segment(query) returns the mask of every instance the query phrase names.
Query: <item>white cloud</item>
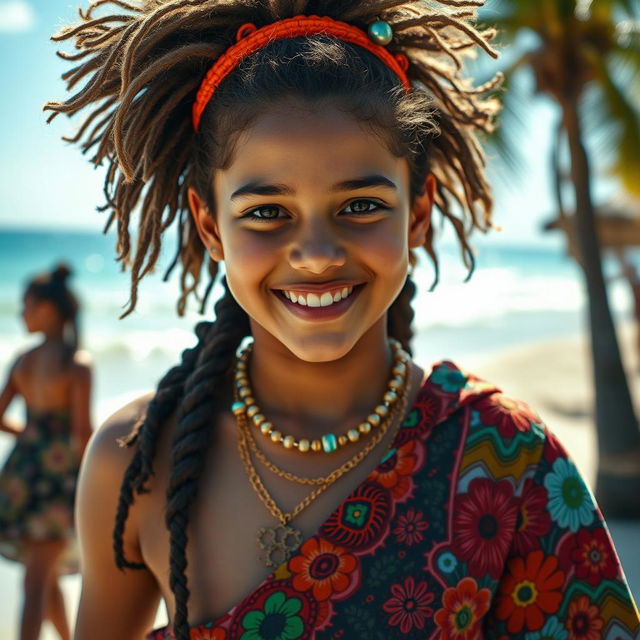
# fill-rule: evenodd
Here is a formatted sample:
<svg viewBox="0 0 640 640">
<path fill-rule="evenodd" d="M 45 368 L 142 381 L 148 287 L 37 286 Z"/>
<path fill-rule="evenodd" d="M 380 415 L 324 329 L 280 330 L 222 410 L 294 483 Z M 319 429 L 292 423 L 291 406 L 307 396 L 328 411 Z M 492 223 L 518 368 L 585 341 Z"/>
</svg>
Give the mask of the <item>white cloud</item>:
<svg viewBox="0 0 640 640">
<path fill-rule="evenodd" d="M 7 0 L 0 2 L 0 33 L 17 33 L 30 31 L 35 26 L 36 18 L 35 12 L 31 5 L 24 0 Z"/>
</svg>

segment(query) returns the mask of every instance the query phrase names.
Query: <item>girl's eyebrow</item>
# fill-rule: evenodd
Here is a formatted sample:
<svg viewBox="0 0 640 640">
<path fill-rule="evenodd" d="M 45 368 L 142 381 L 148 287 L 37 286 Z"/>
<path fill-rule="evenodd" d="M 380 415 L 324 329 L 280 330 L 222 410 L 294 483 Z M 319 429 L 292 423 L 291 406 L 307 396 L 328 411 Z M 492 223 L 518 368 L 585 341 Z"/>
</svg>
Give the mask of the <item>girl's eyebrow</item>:
<svg viewBox="0 0 640 640">
<path fill-rule="evenodd" d="M 230 197 L 230 201 L 241 197 L 251 195 L 271 196 L 278 195 L 293 195 L 295 191 L 286 185 L 278 184 L 262 184 L 258 181 L 253 180 L 247 183 L 235 190 Z"/>
<path fill-rule="evenodd" d="M 349 191 L 374 187 L 383 187 L 392 189 L 396 191 L 399 189 L 394 182 L 382 175 L 378 174 L 373 174 L 371 175 L 341 182 L 333 186 L 332 191 Z"/>
<path fill-rule="evenodd" d="M 290 187 L 280 184 L 262 184 L 257 181 L 250 181 L 233 192 L 229 199 L 232 200 L 245 196 L 253 195 L 266 196 L 289 195 L 294 195 L 295 191 Z M 334 192 L 345 191 L 351 191 L 365 188 L 378 187 L 383 187 L 392 189 L 397 191 L 398 187 L 394 182 L 382 175 L 377 174 L 376 174 L 348 180 L 335 184 L 330 191 Z"/>
</svg>

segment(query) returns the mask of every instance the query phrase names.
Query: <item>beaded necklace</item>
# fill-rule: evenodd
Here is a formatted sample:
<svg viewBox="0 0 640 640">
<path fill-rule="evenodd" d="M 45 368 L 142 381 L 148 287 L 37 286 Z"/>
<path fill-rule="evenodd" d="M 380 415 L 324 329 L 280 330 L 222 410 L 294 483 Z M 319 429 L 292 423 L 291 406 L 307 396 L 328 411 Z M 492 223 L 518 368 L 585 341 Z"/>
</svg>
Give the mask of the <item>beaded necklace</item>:
<svg viewBox="0 0 640 640">
<path fill-rule="evenodd" d="M 260 527 L 257 536 L 257 544 L 261 551 L 261 559 L 268 568 L 276 568 L 289 559 L 302 544 L 302 532 L 290 525 L 294 518 L 340 478 L 348 472 L 357 467 L 379 443 L 387 433 L 392 424 L 396 424 L 394 432 L 399 428 L 407 408 L 410 384 L 407 384 L 402 393 L 401 401 L 366 446 L 352 458 L 326 476 L 315 478 L 303 478 L 282 470 L 268 460 L 268 468 L 277 475 L 293 482 L 319 485 L 289 512 L 283 512 L 265 486 L 251 459 L 250 450 L 256 452 L 255 441 L 252 447 L 248 438 L 250 429 L 243 415 L 239 417 L 238 451 L 253 489 L 269 512 L 279 523 L 276 527 Z"/>
<path fill-rule="evenodd" d="M 399 391 L 405 386 L 409 356 L 398 341 L 390 339 L 390 343 L 394 352 L 394 362 L 388 384 L 382 401 L 366 419 L 357 426 L 338 436 L 331 433 L 324 434 L 321 438 L 310 440 L 306 438 L 297 439 L 293 436 L 284 434 L 268 421 L 256 402 L 248 374 L 248 362 L 252 349 L 252 343 L 237 357 L 235 372 L 235 401 L 230 409 L 236 417 L 243 415 L 257 427 L 264 436 L 288 449 L 297 448 L 301 453 L 314 452 L 323 452 L 329 454 L 351 443 L 358 442 L 363 435 L 368 435 L 374 429 L 378 428 L 384 419 L 388 417 L 392 407 L 397 403 Z"/>
<path fill-rule="evenodd" d="M 280 523 L 276 527 L 260 527 L 257 537 L 257 543 L 261 551 L 261 558 L 267 567 L 276 568 L 289 559 L 302 543 L 302 532 L 289 524 L 295 517 L 340 478 L 360 464 L 375 448 L 384 437 L 393 424 L 396 430 L 401 423 L 407 406 L 409 393 L 409 357 L 396 342 L 394 346 L 395 354 L 392 376 L 400 376 L 398 364 L 403 365 L 402 374 L 402 383 L 397 389 L 396 398 L 377 427 L 374 435 L 365 447 L 326 476 L 311 478 L 301 477 L 282 469 L 269 460 L 258 447 L 251 431 L 251 427 L 246 410 L 234 412 L 238 427 L 238 451 L 251 485 L 254 490 L 271 515 Z M 283 512 L 265 486 L 251 458 L 251 453 L 271 472 L 291 482 L 317 486 L 289 513 Z M 236 371 L 242 371 L 248 383 L 246 350 L 237 360 L 244 363 L 245 367 Z M 240 385 L 236 385 L 234 408 L 239 404 L 238 395 Z"/>
</svg>

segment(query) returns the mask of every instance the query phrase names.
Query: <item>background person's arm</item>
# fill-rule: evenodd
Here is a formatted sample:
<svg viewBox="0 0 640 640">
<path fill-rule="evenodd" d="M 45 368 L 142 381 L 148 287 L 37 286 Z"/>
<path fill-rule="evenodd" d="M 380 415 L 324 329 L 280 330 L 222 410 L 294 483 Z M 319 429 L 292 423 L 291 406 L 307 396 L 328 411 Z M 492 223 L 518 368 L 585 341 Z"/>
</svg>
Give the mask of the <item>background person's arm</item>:
<svg viewBox="0 0 640 640">
<path fill-rule="evenodd" d="M 92 373 L 91 364 L 85 359 L 74 362 L 72 372 L 71 399 L 71 423 L 72 435 L 76 449 L 79 453 L 81 458 L 92 434 L 91 416 Z"/>
<path fill-rule="evenodd" d="M 17 426 L 12 424 L 6 419 L 5 414 L 7 409 L 16 395 L 17 395 L 17 391 L 14 380 L 14 373 L 17 362 L 10 370 L 5 384 L 0 393 L 0 431 L 14 436 L 19 434 L 22 430 Z"/>
</svg>

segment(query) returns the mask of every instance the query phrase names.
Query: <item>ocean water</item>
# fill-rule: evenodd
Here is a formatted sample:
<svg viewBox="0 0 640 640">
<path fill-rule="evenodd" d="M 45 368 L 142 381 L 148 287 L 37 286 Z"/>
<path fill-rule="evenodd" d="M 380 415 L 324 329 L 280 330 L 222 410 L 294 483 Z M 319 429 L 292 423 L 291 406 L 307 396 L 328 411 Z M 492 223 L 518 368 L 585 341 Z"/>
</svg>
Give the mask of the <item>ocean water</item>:
<svg viewBox="0 0 640 640">
<path fill-rule="evenodd" d="M 129 277 L 114 260 L 114 236 L 83 232 L 0 230 L 0 375 L 18 352 L 37 339 L 24 333 L 19 317 L 20 301 L 24 286 L 29 277 L 63 260 L 71 265 L 75 274 L 72 283 L 82 302 L 82 343 L 94 358 L 96 374 L 95 415 L 98 422 L 126 400 L 152 389 L 165 369 L 178 359 L 181 351 L 194 342 L 193 327 L 201 317 L 193 308 L 181 319 L 174 310 L 179 288 L 177 271 L 167 283 L 161 277 L 171 255 L 163 255 L 156 273 L 143 279 L 137 310 L 125 319 L 118 320 L 129 298 Z M 418 353 L 425 364 L 443 358 L 455 359 L 464 364 L 465 355 L 494 350 L 549 337 L 558 337 L 578 333 L 584 326 L 585 295 L 579 273 L 573 262 L 559 249 L 475 243 L 479 246 L 476 270 L 469 283 L 463 282 L 467 273 L 454 246 L 445 246 L 441 251 L 441 280 L 435 291 L 429 292 L 434 272 L 426 259 L 417 268 L 414 275 L 419 290 L 414 303 Z M 631 298 L 623 282 L 611 286 L 612 306 L 620 317 L 631 314 Z M 615 265 L 608 265 L 608 272 L 615 274 Z"/>
<path fill-rule="evenodd" d="M 144 279 L 136 312 L 122 320 L 117 320 L 128 300 L 129 276 L 121 271 L 113 258 L 114 237 L 90 233 L 0 230 L 0 376 L 4 376 L 15 355 L 37 340 L 24 333 L 19 316 L 21 294 L 28 278 L 64 259 L 76 272 L 72 283 L 82 302 L 82 341 L 95 362 L 94 420 L 97 425 L 122 404 L 152 389 L 164 371 L 179 358 L 180 351 L 194 342 L 193 325 L 202 317 L 192 309 L 182 319 L 174 312 L 178 291 L 177 272 L 166 284 L 160 279 L 170 256 L 163 256 L 157 273 Z M 419 289 L 415 302 L 416 349 L 418 359 L 425 364 L 444 358 L 454 359 L 464 365 L 465 356 L 491 353 L 538 340 L 578 334 L 585 327 L 585 297 L 579 271 L 560 249 L 497 245 L 478 242 L 477 268 L 470 282 L 463 283 L 466 273 L 455 247 L 445 246 L 441 251 L 441 282 L 435 291 L 429 292 L 434 273 L 428 263 L 417 266 L 414 276 Z M 17 624 L 21 567 L 0 560 L 0 638 L 13 638 Z M 631 315 L 631 297 L 623 282 L 614 281 L 609 292 L 616 315 L 620 318 Z M 72 615 L 81 584 L 78 575 L 62 579 Z M 12 441 L 0 433 L 0 464 Z M 21 418 L 22 406 L 15 402 L 10 414 Z M 613 279 L 617 265 L 607 263 L 606 271 Z M 56 637 L 47 629 L 44 640 Z M 158 624 L 164 621 L 164 613 L 159 613 Z"/>
</svg>

